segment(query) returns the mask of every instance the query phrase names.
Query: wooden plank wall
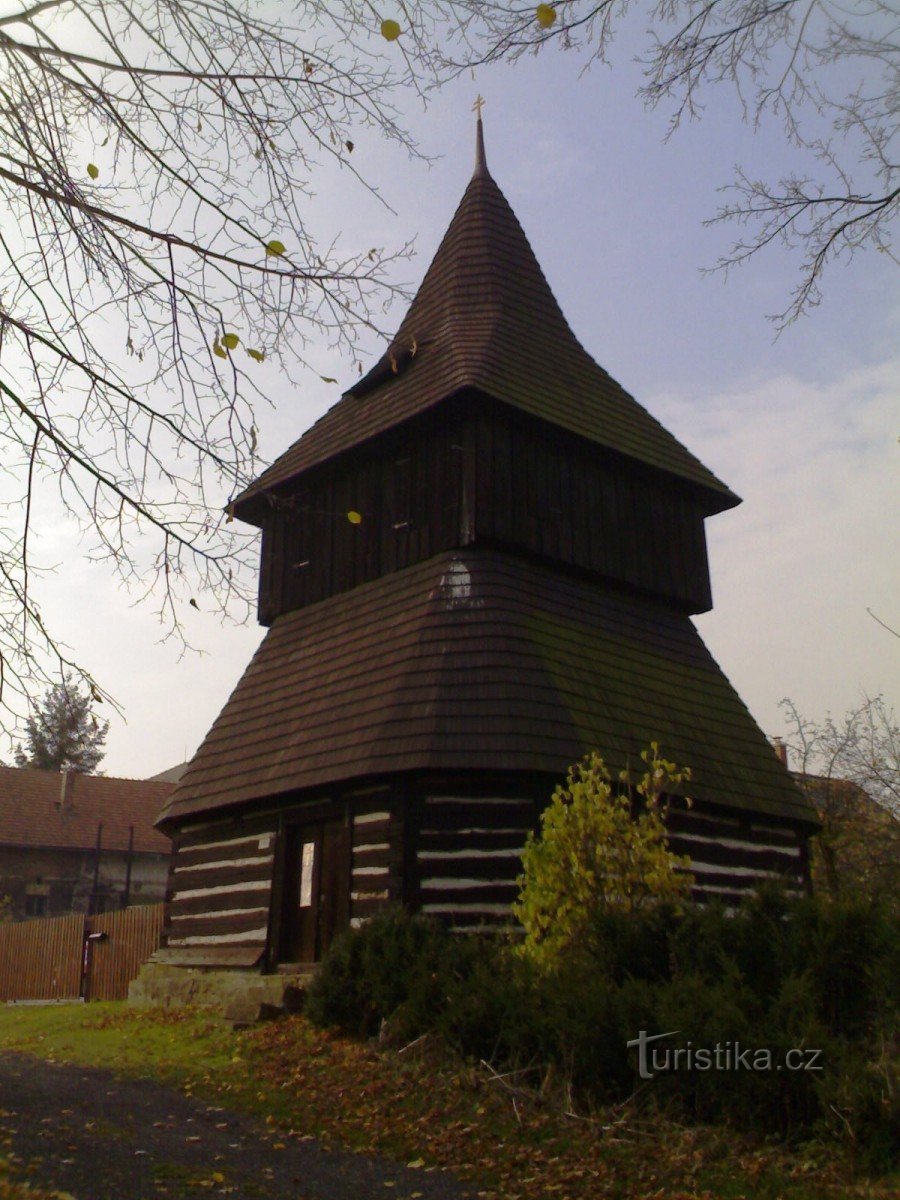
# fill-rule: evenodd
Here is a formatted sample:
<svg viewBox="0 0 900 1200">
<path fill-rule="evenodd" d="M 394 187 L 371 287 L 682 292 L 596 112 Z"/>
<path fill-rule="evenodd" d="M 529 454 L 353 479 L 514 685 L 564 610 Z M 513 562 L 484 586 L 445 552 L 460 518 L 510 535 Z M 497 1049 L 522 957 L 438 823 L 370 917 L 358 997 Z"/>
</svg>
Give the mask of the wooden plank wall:
<svg viewBox="0 0 900 1200">
<path fill-rule="evenodd" d="M 262 952 L 266 943 L 273 875 L 277 816 L 270 814 L 264 817 L 203 823 L 185 828 L 175 842 L 169 882 L 169 916 L 165 932 L 165 945 L 172 948 L 199 948 L 204 946 L 258 948 Z"/>
<path fill-rule="evenodd" d="M 121 911 L 90 917 L 89 925 L 91 934 L 106 934 L 106 939 L 89 941 L 85 995 L 85 1000 L 123 1000 L 127 998 L 129 985 L 137 976 L 141 967 L 159 947 L 164 921 L 165 904 L 134 906 Z"/>
<path fill-rule="evenodd" d="M 550 559 L 576 566 L 673 601 L 684 611 L 703 612 L 712 607 L 703 513 L 699 502 L 683 489 L 639 468 L 607 457 L 564 436 L 493 409 L 480 416 L 469 453 L 476 464 L 476 533 L 479 539 L 515 545 Z"/>
<path fill-rule="evenodd" d="M 85 918 L 81 913 L 51 919 L 27 921 L 0 926 L 0 1001 L 77 999 L 81 993 L 83 941 Z"/>
<path fill-rule="evenodd" d="M 687 612 L 703 612 L 712 607 L 702 503 L 688 491 L 637 465 L 624 463 L 562 434 L 492 406 L 483 406 L 480 417 L 412 430 L 380 447 L 377 454 L 348 459 L 292 496 L 278 499 L 264 527 L 259 596 L 260 620 L 267 625 L 280 615 L 474 540 L 517 546 L 552 561 L 569 564 L 670 600 Z M 345 515 L 352 510 L 361 513 L 361 523 L 352 525 Z"/>
<path fill-rule="evenodd" d="M 129 984 L 137 975 L 142 965 L 159 946 L 165 906 L 160 903 L 89 917 L 79 913 L 56 918 L 32 920 L 0 926 L 0 1001 L 51 1000 L 117 1000 L 126 998 Z M 106 939 L 88 941 L 87 974 L 83 976 L 85 957 L 85 938 L 88 933 L 106 933 Z"/>
<path fill-rule="evenodd" d="M 280 615 L 418 562 L 459 544 L 459 514 L 463 457 L 458 428 L 452 423 L 426 436 L 405 435 L 366 458 L 357 457 L 341 465 L 336 472 L 311 481 L 302 491 L 278 501 L 263 530 L 259 600 L 260 621 L 267 625 Z M 355 525 L 346 518 L 349 511 L 359 512 L 362 521 Z"/>
<path fill-rule="evenodd" d="M 452 928 L 474 932 L 513 924 L 508 908 L 517 895 L 516 877 L 521 873 L 521 854 L 528 832 L 534 827 L 535 807 L 531 800 L 494 797 L 467 797 L 448 795 L 427 795 L 422 805 L 418 833 L 418 900 L 421 911 L 448 921 Z"/>
</svg>

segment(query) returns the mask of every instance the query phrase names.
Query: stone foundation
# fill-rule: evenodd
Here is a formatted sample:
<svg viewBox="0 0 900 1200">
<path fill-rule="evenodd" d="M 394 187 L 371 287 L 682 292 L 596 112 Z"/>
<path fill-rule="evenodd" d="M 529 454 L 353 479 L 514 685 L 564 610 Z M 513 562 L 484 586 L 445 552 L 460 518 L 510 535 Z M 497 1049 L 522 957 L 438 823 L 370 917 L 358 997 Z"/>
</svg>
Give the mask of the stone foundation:
<svg viewBox="0 0 900 1200">
<path fill-rule="evenodd" d="M 152 961 L 145 964 L 129 988 L 128 1003 L 140 1007 L 174 1007 L 197 1006 L 216 1009 L 235 1022 L 247 1023 L 283 1012 L 297 1011 L 301 993 L 313 974 L 312 970 L 290 974 L 264 975 L 252 970 L 176 966 Z"/>
</svg>

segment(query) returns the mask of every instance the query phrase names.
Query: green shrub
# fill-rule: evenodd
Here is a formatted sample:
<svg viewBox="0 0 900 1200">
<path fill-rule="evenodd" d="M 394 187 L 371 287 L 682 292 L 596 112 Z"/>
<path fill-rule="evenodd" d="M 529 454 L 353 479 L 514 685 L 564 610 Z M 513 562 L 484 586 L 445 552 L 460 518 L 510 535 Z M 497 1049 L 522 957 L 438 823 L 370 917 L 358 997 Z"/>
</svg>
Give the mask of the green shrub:
<svg viewBox="0 0 900 1200">
<path fill-rule="evenodd" d="M 540 1041 L 536 1028 L 529 969 L 500 938 L 456 936 L 434 920 L 398 908 L 388 910 L 336 939 L 307 994 L 306 1013 L 316 1024 L 333 1027 L 353 1036 L 371 1037 L 387 1019 L 395 1040 L 411 1040 L 424 1032 L 435 1032 L 463 1056 L 506 1062 L 525 1060 Z"/>
<path fill-rule="evenodd" d="M 863 1037 L 879 1023 L 895 1021 L 900 1010 L 900 945 L 897 917 L 886 904 L 857 898 L 834 901 L 807 901 L 797 904 L 784 928 L 788 958 L 795 969 L 805 969 L 812 973 L 820 1017 L 836 1035 L 851 1038 Z"/>
<path fill-rule="evenodd" d="M 661 981 L 669 978 L 672 965 L 671 943 L 675 932 L 680 926 L 685 916 L 683 907 L 662 901 L 638 914 L 628 913 L 615 910 L 594 914 L 590 925 L 591 960 L 587 965 L 594 972 L 620 983 L 627 979 Z M 573 954 L 568 961 L 581 956 Z"/>
<path fill-rule="evenodd" d="M 451 969 L 443 969 L 441 1000 L 433 1015 L 432 1026 L 455 1051 L 467 1057 L 521 1067 L 533 1060 L 539 1039 L 539 1012 L 535 1009 L 531 968 L 515 954 L 511 945 L 499 938 L 468 938 L 455 935 Z"/>
<path fill-rule="evenodd" d="M 411 1006 L 419 1016 L 411 1020 L 411 1027 L 424 1023 L 439 1006 L 443 973 L 453 971 L 452 961 L 462 945 L 435 922 L 397 907 L 377 915 L 360 928 L 349 930 L 335 940 L 309 990 L 306 1008 L 308 1015 L 317 1024 L 334 1027 L 355 1036 L 371 1036 L 378 1031 L 382 1021 L 394 1015 L 404 1005 Z"/>
<path fill-rule="evenodd" d="M 591 955 L 575 953 L 537 964 L 500 939 L 455 936 L 432 921 L 396 910 L 377 918 L 335 942 L 310 993 L 309 1012 L 316 1021 L 369 1037 L 385 1017 L 404 1041 L 431 1030 L 461 1054 L 510 1070 L 531 1066 L 562 1079 L 577 1103 L 588 1104 L 624 1101 L 636 1093 L 643 1104 L 660 1105 L 689 1120 L 718 1121 L 791 1138 L 824 1131 L 847 1140 L 867 1166 L 880 1169 L 895 1162 L 899 1088 L 897 1052 L 898 922 L 884 908 L 862 901 L 792 900 L 774 890 L 751 899 L 731 916 L 715 906 L 675 908 L 661 904 L 629 915 L 612 911 L 594 915 Z M 650 1081 L 638 1078 L 636 1051 L 626 1045 L 641 1032 L 673 1034 L 657 1044 L 672 1051 L 720 1046 L 771 1050 L 771 1070 L 686 1070 L 661 1071 Z M 787 1050 L 821 1050 L 816 1071 L 777 1069 Z"/>
<path fill-rule="evenodd" d="M 655 994 L 653 985 L 644 980 L 631 978 L 614 981 L 576 959 L 552 973 L 543 972 L 536 979 L 534 993 L 540 1018 L 535 1048 L 542 1064 L 561 1073 L 575 1101 L 583 1105 L 622 1101 L 631 1095 L 636 1085 L 635 1063 L 627 1043 L 640 1028 L 655 1029 Z"/>
</svg>

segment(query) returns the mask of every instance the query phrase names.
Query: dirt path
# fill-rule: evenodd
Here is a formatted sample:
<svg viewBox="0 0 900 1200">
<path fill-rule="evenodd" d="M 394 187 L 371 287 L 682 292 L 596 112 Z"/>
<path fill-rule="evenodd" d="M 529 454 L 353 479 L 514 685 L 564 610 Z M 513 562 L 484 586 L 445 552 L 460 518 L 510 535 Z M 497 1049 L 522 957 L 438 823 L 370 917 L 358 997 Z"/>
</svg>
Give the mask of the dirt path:
<svg viewBox="0 0 900 1200">
<path fill-rule="evenodd" d="M 188 1198 L 224 1195 L 236 1200 L 367 1200 L 377 1197 L 419 1197 L 423 1200 L 462 1200 L 475 1194 L 446 1174 L 411 1168 L 372 1156 L 322 1149 L 318 1143 L 269 1130 L 262 1122 L 189 1098 L 172 1088 L 151 1082 L 119 1079 L 108 1071 L 50 1063 L 5 1051 L 0 1054 L 0 1161 L 7 1159 L 13 1177 L 69 1193 L 78 1200 L 156 1200 L 161 1197 Z"/>
</svg>

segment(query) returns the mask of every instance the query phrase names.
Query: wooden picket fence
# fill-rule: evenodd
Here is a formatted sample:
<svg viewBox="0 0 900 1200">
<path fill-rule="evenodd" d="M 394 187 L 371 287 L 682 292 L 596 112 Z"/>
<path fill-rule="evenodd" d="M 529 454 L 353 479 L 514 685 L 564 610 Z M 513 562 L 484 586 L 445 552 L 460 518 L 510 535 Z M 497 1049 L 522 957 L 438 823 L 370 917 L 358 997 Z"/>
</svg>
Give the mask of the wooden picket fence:
<svg viewBox="0 0 900 1200">
<path fill-rule="evenodd" d="M 137 975 L 141 966 L 159 946 L 164 916 L 164 905 L 160 903 L 89 917 L 79 914 L 0 925 L 0 1002 L 52 1000 L 113 1000 L 126 998 L 129 984 Z"/>
</svg>

